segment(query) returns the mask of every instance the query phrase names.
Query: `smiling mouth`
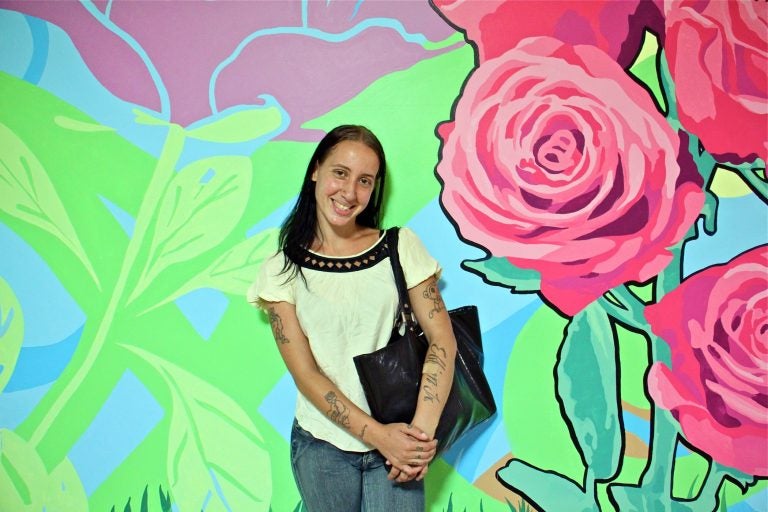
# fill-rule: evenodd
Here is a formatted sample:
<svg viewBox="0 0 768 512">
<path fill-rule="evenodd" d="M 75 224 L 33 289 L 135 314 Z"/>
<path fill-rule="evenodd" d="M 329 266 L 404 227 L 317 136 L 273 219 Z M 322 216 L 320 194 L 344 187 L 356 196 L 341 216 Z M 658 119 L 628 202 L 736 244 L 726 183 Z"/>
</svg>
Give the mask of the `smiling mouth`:
<svg viewBox="0 0 768 512">
<path fill-rule="evenodd" d="M 352 210 L 352 206 L 344 205 L 340 203 L 333 199 L 332 198 L 332 203 L 335 209 L 336 210 L 341 214 L 347 214 L 351 212 Z"/>
</svg>

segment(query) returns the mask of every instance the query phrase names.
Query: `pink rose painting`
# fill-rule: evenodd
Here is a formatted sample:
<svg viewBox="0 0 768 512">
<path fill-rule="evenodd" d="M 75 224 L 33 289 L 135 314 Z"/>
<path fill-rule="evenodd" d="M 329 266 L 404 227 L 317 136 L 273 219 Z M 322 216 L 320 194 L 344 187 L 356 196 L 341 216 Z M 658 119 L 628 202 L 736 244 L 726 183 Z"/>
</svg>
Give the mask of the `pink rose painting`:
<svg viewBox="0 0 768 512">
<path fill-rule="evenodd" d="M 680 424 L 686 439 L 718 462 L 749 474 L 768 476 L 768 342 L 768 246 L 761 246 L 735 258 L 727 264 L 710 267 L 689 277 L 657 303 L 646 307 L 645 315 L 653 332 L 668 343 L 672 352 L 671 364 L 654 363 L 648 376 L 648 388 L 652 398 L 663 408 L 670 410 Z"/>
<path fill-rule="evenodd" d="M 768 4 L 761 1 L 605 1 L 573 2 L 432 0 L 445 19 L 462 31 L 475 52 L 475 63 L 447 120 L 436 128 L 441 144 L 436 173 L 442 184 L 441 204 L 462 239 L 486 251 L 484 259 L 463 261 L 464 268 L 515 294 L 535 292 L 566 321 L 552 370 L 557 407 L 584 472 L 552 471 L 553 460 L 534 460 L 515 453 L 495 478 L 543 511 L 603 510 L 607 499 L 612 510 L 720 510 L 725 504 L 727 483 L 745 496 L 757 476 L 768 476 L 768 246 L 731 252 L 728 265 L 714 265 L 681 281 L 689 243 L 718 231 L 719 200 L 712 186 L 717 170 L 739 178 L 764 203 L 768 203 L 764 160 L 768 155 Z M 623 329 L 639 335 L 645 344 L 637 385 L 644 401 L 650 396 L 642 471 L 633 479 L 623 470 L 630 455 L 625 404 L 626 380 Z M 709 467 L 681 493 L 680 442 L 707 461 Z M 545 345 L 538 332 L 521 335 L 524 341 Z M 515 440 L 516 426 L 506 425 Z"/>
<path fill-rule="evenodd" d="M 613 287 L 628 281 L 646 281 L 665 267 L 673 258 L 666 248 L 681 240 L 699 213 L 704 201 L 700 178 L 687 161 L 678 162 L 680 141 L 644 91 L 606 54 L 593 46 L 571 46 L 552 38 L 530 38 L 498 58 L 483 63 L 471 76 L 455 109 L 454 121 L 441 126 L 439 133 L 444 142 L 437 171 L 444 183 L 442 199 L 446 211 L 457 221 L 461 235 L 522 268 L 537 270 L 541 275 L 541 293 L 564 313 L 572 316 Z"/>
<path fill-rule="evenodd" d="M 680 121 L 686 129 L 696 134 L 709 152 L 719 155 L 726 161 L 743 161 L 757 158 L 768 159 L 768 47 L 765 36 L 768 32 L 768 3 L 752 1 L 686 1 L 666 1 L 666 41 L 665 50 L 679 108 Z"/>
</svg>

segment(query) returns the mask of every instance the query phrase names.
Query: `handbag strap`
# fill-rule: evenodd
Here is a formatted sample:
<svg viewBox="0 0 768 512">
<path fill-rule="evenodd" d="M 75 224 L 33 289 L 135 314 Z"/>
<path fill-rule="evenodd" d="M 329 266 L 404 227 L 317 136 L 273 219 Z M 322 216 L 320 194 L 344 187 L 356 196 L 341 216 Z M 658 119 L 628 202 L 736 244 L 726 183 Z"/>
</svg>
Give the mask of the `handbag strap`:
<svg viewBox="0 0 768 512">
<path fill-rule="evenodd" d="M 387 230 L 386 235 L 390 261 L 399 298 L 399 310 L 398 315 L 408 330 L 414 331 L 416 324 L 410 302 L 405 279 L 398 252 L 399 228 L 394 227 Z"/>
</svg>

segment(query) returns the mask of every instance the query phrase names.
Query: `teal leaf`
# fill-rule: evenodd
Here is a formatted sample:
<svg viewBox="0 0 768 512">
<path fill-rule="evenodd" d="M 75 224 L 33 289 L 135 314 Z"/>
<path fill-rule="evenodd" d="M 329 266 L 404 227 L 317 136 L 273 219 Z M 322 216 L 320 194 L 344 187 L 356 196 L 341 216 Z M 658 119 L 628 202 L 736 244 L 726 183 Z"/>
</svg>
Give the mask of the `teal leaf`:
<svg viewBox="0 0 768 512">
<path fill-rule="evenodd" d="M 556 368 L 558 394 L 565 413 L 587 467 L 587 476 L 599 480 L 607 480 L 615 475 L 619 467 L 622 449 L 622 430 L 619 410 L 616 339 L 607 314 L 598 304 L 594 303 L 572 318 L 568 325 Z"/>
<path fill-rule="evenodd" d="M 87 497 L 77 474 L 69 460 L 65 459 L 49 474 L 39 454 L 32 445 L 12 431 L 0 428 L 0 502 L 3 506 L 3 510 L 63 512 L 86 512 L 88 508 Z"/>
<path fill-rule="evenodd" d="M 265 108 L 252 108 L 231 113 L 212 122 L 190 129 L 186 133 L 187 137 L 211 142 L 224 143 L 240 143 L 254 140 L 279 128 L 283 122 L 281 110 L 276 107 L 267 107 Z"/>
<path fill-rule="evenodd" d="M 129 302 L 137 298 L 154 280 L 160 273 L 171 265 L 189 260 L 216 246 L 228 235 L 240 219 L 245 209 L 250 191 L 252 169 L 250 158 L 236 156 L 218 156 L 194 162 L 175 174 L 160 200 L 147 260 Z"/>
<path fill-rule="evenodd" d="M 243 241 L 221 255 L 208 267 L 162 301 L 148 309 L 153 309 L 173 300 L 192 291 L 203 288 L 213 288 L 232 295 L 243 296 L 249 285 L 255 280 L 261 263 L 270 256 L 276 253 L 278 245 L 279 228 L 265 230 Z"/>
<path fill-rule="evenodd" d="M 599 507 L 595 500 L 593 495 L 586 494 L 577 484 L 557 473 L 545 471 L 539 469 L 519 460 L 510 460 L 505 467 L 501 468 L 497 473 L 497 478 L 506 486 L 522 495 L 539 510 L 550 512 L 599 512 Z"/>
<path fill-rule="evenodd" d="M 462 265 L 469 270 L 481 276 L 487 283 L 507 287 L 522 292 L 538 291 L 540 288 L 541 279 L 540 275 L 537 271 L 529 269 L 522 269 L 512 264 L 507 258 L 490 256 L 489 258 L 477 260 L 465 260 Z"/>
<path fill-rule="evenodd" d="M 47 173 L 40 162 L 24 142 L 20 139 L 4 124 L 0 123 L 0 199 L 0 210 L 13 217 L 42 229 L 59 240 L 78 258 L 99 288 L 100 283 L 96 273 L 79 239 L 62 202 Z"/>
<path fill-rule="evenodd" d="M 8 283 L 0 276 L 0 392 L 4 389 L 10 379 L 16 365 L 23 341 L 24 335 L 24 319 L 20 303 Z"/>
<path fill-rule="evenodd" d="M 250 418 L 233 399 L 208 382 L 164 359 L 136 347 L 125 347 L 137 354 L 154 367 L 166 382 L 170 391 L 172 404 L 168 445 L 167 470 L 172 492 L 179 510 L 198 510 L 208 497 L 207 511 L 223 511 L 227 510 L 260 512 L 269 510 L 272 493 L 271 463 L 264 440 Z"/>
</svg>

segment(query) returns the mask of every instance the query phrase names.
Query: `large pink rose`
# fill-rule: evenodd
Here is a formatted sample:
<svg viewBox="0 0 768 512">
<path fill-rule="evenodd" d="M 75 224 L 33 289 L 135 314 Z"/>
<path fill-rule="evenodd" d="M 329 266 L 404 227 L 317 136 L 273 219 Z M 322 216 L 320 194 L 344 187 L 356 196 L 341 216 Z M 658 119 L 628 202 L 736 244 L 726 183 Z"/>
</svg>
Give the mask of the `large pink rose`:
<svg viewBox="0 0 768 512">
<path fill-rule="evenodd" d="M 707 151 L 731 161 L 750 161 L 758 157 L 768 160 L 768 49 L 765 38 L 768 33 L 768 3 L 760 1 L 687 0 L 666 3 L 666 56 L 675 86 L 681 124 L 689 131 L 697 135 Z"/>
<path fill-rule="evenodd" d="M 662 0 L 593 0 L 577 2 L 569 0 L 542 1 L 538 0 L 431 0 L 435 6 L 447 20 L 466 33 L 466 37 L 476 45 L 480 62 L 499 56 L 517 45 L 522 39 L 535 36 L 551 36 L 572 45 L 587 44 L 598 46 L 625 67 L 633 61 L 643 41 L 644 29 L 648 27 L 658 34 L 663 28 L 663 21 L 659 5 Z"/>
<path fill-rule="evenodd" d="M 533 38 L 523 41 L 519 47 L 481 65 L 470 77 L 455 110 L 454 121 L 438 127 L 444 142 L 437 171 L 443 182 L 442 201 L 447 213 L 457 222 L 461 235 L 519 267 L 540 271 L 542 294 L 566 314 L 573 315 L 608 290 L 627 281 L 646 281 L 665 267 L 672 257 L 667 248 L 681 240 L 700 212 L 704 199 L 701 178 L 686 161 L 682 169 L 678 162 L 679 139 L 641 87 L 631 80 L 621 67 L 605 53 L 592 46 L 573 47 L 552 38 Z"/>
<path fill-rule="evenodd" d="M 646 308 L 645 315 L 654 333 L 665 340 L 671 348 L 671 368 L 661 363 L 655 363 L 648 374 L 648 388 L 651 396 L 658 405 L 672 412 L 690 443 L 711 456 L 716 461 L 751 475 L 768 476 L 768 246 L 760 246 L 734 259 L 726 265 L 713 266 L 691 276 L 657 303 Z"/>
</svg>

